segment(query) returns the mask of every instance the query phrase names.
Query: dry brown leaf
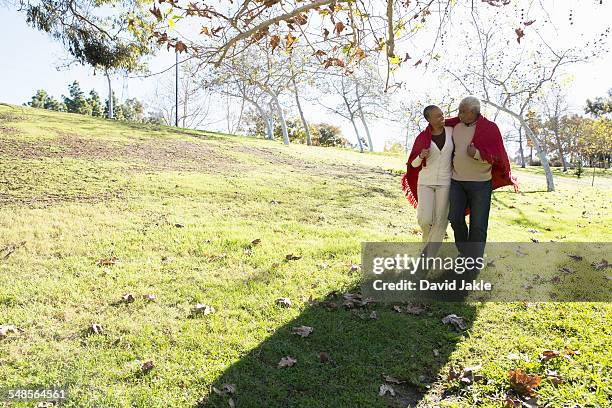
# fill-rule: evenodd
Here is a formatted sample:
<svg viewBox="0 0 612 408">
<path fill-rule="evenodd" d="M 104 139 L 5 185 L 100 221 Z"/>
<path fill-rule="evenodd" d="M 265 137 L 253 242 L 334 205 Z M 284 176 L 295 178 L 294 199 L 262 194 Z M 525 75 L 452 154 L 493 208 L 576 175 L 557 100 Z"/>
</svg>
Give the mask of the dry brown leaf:
<svg viewBox="0 0 612 408">
<path fill-rule="evenodd" d="M 410 305 L 406 307 L 406 313 L 414 315 L 418 315 L 422 314 L 425 310 L 425 308 L 423 306 L 419 305 Z"/>
<path fill-rule="evenodd" d="M 220 388 L 213 387 L 213 390 L 217 395 L 222 396 L 235 394 L 236 390 L 236 388 L 235 384 L 231 384 L 223 383 Z"/>
<path fill-rule="evenodd" d="M 554 350 L 544 350 L 539 356 L 540 363 L 541 362 L 545 362 L 554 358 L 557 358 L 561 356 L 561 352 Z"/>
<path fill-rule="evenodd" d="M 593 262 L 591 265 L 594 269 L 599 270 L 601 270 L 610 267 L 610 265 L 607 260 L 603 259 L 599 262 Z"/>
<path fill-rule="evenodd" d="M 567 255 L 572 259 L 578 261 L 584 260 L 583 259 L 583 257 L 579 255 L 571 254 Z"/>
<path fill-rule="evenodd" d="M 133 294 L 129 293 L 127 293 L 122 296 L 122 301 L 126 303 L 131 303 L 135 301 Z"/>
<path fill-rule="evenodd" d="M 319 361 L 322 363 L 326 363 L 330 360 L 330 356 L 329 355 L 327 352 L 319 352 Z"/>
<path fill-rule="evenodd" d="M 114 257 L 105 258 L 98 260 L 97 265 L 100 266 L 111 266 L 116 264 L 118 260 L 118 258 L 113 256 Z"/>
<path fill-rule="evenodd" d="M 391 396 L 396 396 L 395 391 L 390 385 L 386 384 L 381 384 L 379 390 L 379 396 L 383 396 L 387 394 L 387 393 Z"/>
<path fill-rule="evenodd" d="M 442 319 L 442 323 L 444 324 L 448 324 L 452 325 L 455 329 L 462 330 L 464 330 L 467 326 L 464 321 L 462 316 L 461 318 L 455 314 L 451 314 L 446 316 Z"/>
<path fill-rule="evenodd" d="M 313 329 L 313 328 L 309 326 L 305 326 L 301 325 L 303 326 L 292 327 L 292 333 L 297 334 L 302 337 L 307 337 L 312 333 Z"/>
<path fill-rule="evenodd" d="M 152 360 L 149 359 L 142 363 L 141 367 L 140 368 L 143 373 L 147 373 L 152 370 L 155 366 Z"/>
<path fill-rule="evenodd" d="M 288 368 L 293 366 L 297 363 L 296 359 L 290 356 L 286 356 L 282 358 L 281 359 L 276 367 L 279 369 Z"/>
<path fill-rule="evenodd" d="M 276 304 L 279 306 L 288 308 L 292 306 L 292 304 L 289 298 L 280 298 L 276 299 Z"/>
<path fill-rule="evenodd" d="M 260 244 L 261 243 L 261 239 L 257 238 L 258 239 L 253 239 L 255 240 L 251 241 L 251 245 L 255 246 L 256 245 Z"/>
<path fill-rule="evenodd" d="M 197 303 L 194 307 L 193 311 L 195 314 L 199 314 L 208 315 L 214 313 L 215 311 L 214 307 L 207 305 L 199 303 Z"/>
<path fill-rule="evenodd" d="M 521 395 L 524 396 L 535 396 L 536 394 L 535 388 L 539 386 L 541 382 L 541 377 L 536 374 L 528 374 L 524 372 L 519 368 L 508 371 L 508 374 L 510 383 L 513 389 Z"/>
<path fill-rule="evenodd" d="M 302 258 L 303 257 L 292 254 L 289 254 L 287 255 L 286 255 L 285 259 L 288 260 L 298 260 Z"/>
<path fill-rule="evenodd" d="M 401 306 L 397 305 L 394 305 L 392 308 L 392 310 L 398 313 L 402 313 L 402 311 Z"/>
<path fill-rule="evenodd" d="M 395 384 L 401 384 L 406 382 L 406 381 L 398 379 L 398 378 L 388 375 L 383 374 L 383 379 L 386 383 Z"/>
<path fill-rule="evenodd" d="M 152 294 L 146 294 L 142 296 L 144 299 L 150 302 L 155 302 L 156 300 L 156 295 Z"/>
<path fill-rule="evenodd" d="M 17 334 L 22 330 L 13 325 L 0 325 L 0 339 L 4 339 L 4 338 L 8 337 L 9 334 Z"/>
</svg>

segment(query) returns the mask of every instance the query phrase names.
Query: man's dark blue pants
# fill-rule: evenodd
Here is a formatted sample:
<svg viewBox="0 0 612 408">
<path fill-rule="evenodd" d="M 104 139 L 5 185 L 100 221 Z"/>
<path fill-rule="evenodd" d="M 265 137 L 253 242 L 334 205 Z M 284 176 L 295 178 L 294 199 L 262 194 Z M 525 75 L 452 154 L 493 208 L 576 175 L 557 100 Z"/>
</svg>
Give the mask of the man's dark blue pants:
<svg viewBox="0 0 612 408">
<path fill-rule="evenodd" d="M 456 246 L 461 255 L 473 257 L 481 257 L 484 253 L 484 249 L 487 237 L 488 221 L 489 216 L 492 192 L 492 181 L 459 181 L 452 179 L 451 182 L 449 196 L 450 203 L 449 214 L 449 220 L 454 232 Z M 469 220 L 469 230 L 466 221 L 465 212 L 467 207 L 470 211 Z"/>
</svg>

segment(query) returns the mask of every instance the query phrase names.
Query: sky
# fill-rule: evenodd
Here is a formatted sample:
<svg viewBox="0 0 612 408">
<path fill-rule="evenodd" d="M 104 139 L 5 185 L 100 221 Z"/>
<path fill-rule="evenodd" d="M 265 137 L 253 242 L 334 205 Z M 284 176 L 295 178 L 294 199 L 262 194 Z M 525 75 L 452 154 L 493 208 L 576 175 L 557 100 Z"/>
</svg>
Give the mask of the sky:
<svg viewBox="0 0 612 408">
<path fill-rule="evenodd" d="M 44 89 L 57 98 L 67 93 L 68 84 L 77 79 L 85 93 L 94 88 L 104 99 L 108 93 L 106 78 L 89 67 L 77 65 L 66 67 L 67 55 L 62 45 L 48 36 L 26 25 L 24 15 L 0 2 L 0 38 L 6 39 L 0 43 L 0 102 L 20 105 L 30 100 L 38 89 Z M 569 101 L 573 111 L 581 113 L 586 99 L 605 95 L 608 89 L 612 88 L 612 55 L 603 52 L 601 58 L 588 63 L 574 66 L 568 74 L 574 79 L 567 87 Z M 604 0 L 600 6 L 598 0 L 582 1 L 583 7 L 572 9 L 574 2 L 550 1 L 547 8 L 561 19 L 571 13 L 574 21 L 571 27 L 566 25 L 557 28 L 555 34 L 559 41 L 569 41 L 582 31 L 587 31 L 597 25 L 603 26 L 612 13 L 611 0 Z M 114 77 L 113 82 L 116 95 L 122 100 L 135 97 L 150 104 L 159 78 L 133 79 Z M 382 150 L 386 140 L 404 140 L 405 131 L 396 124 L 373 120 L 370 125 L 376 150 Z M 340 124 L 345 136 L 354 141 L 354 132 L 350 124 L 313 103 L 305 102 L 304 110 L 309 121 Z M 435 83 L 436 78 L 418 67 L 400 73 L 413 86 L 412 93 L 421 92 L 424 84 Z M 148 63 L 152 73 L 173 66 L 174 53 L 163 50 Z M 210 130 L 226 130 L 227 125 L 220 120 L 208 126 Z M 334 101 L 324 101 L 326 105 L 334 105 Z"/>
</svg>

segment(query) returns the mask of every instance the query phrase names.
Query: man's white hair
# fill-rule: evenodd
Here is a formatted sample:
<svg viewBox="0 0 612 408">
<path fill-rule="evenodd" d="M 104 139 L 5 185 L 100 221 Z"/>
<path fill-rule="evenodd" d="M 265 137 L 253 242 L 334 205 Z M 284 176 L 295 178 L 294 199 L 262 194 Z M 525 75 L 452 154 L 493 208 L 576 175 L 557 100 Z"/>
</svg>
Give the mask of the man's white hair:
<svg viewBox="0 0 612 408">
<path fill-rule="evenodd" d="M 465 106 L 475 113 L 478 114 L 480 113 L 480 103 L 479 99 L 473 96 L 470 96 L 463 98 L 460 103 L 459 106 Z"/>
</svg>

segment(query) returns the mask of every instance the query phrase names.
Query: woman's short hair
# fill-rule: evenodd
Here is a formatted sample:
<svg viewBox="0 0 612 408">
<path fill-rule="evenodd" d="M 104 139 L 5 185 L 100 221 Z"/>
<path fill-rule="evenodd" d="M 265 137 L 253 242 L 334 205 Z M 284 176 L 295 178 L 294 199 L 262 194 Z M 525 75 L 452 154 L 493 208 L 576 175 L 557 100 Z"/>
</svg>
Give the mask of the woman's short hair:
<svg viewBox="0 0 612 408">
<path fill-rule="evenodd" d="M 423 113 L 424 118 L 427 120 L 429 119 L 430 112 L 437 108 L 438 110 L 439 108 L 439 107 L 435 105 L 428 105 L 428 106 L 424 108 Z"/>
</svg>

